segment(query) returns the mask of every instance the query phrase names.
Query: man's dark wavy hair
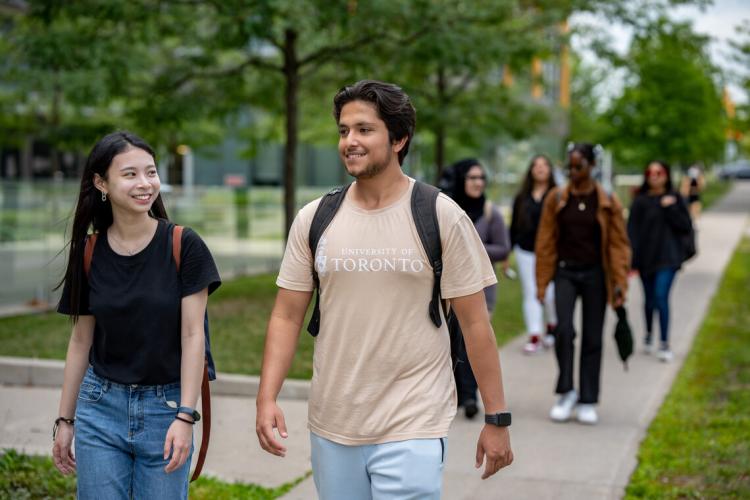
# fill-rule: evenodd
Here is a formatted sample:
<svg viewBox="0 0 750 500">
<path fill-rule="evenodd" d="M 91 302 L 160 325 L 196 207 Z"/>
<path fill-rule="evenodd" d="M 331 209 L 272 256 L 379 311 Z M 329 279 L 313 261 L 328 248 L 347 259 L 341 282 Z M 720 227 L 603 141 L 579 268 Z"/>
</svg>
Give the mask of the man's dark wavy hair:
<svg viewBox="0 0 750 500">
<path fill-rule="evenodd" d="M 406 137 L 405 145 L 398 153 L 399 164 L 402 164 L 408 152 L 410 142 L 414 135 L 416 122 L 416 111 L 410 100 L 409 96 L 398 86 L 394 84 L 372 80 L 361 80 L 352 85 L 346 86 L 339 90 L 333 99 L 334 107 L 333 113 L 337 124 L 340 119 L 341 111 L 345 104 L 356 100 L 372 103 L 375 107 L 379 116 L 385 123 L 389 133 L 389 140 L 394 143 Z"/>
</svg>

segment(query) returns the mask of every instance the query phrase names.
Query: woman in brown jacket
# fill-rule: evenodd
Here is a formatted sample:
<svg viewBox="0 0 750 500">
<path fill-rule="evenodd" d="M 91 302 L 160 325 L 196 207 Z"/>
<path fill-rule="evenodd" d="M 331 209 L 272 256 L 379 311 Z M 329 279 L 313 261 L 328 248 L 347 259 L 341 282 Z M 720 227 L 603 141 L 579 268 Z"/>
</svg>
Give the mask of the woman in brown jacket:
<svg viewBox="0 0 750 500">
<path fill-rule="evenodd" d="M 567 186 L 555 188 L 545 199 L 535 245 L 537 290 L 545 290 L 549 282 L 554 279 L 556 308 L 558 319 L 555 348 L 559 371 L 556 393 L 561 396 L 550 412 L 550 417 L 556 421 L 568 421 L 574 412 L 579 422 L 589 424 L 598 423 L 596 405 L 598 401 L 604 316 L 607 303 L 615 307 L 622 305 L 625 299 L 631 253 L 622 213 L 622 206 L 614 194 L 609 194 L 590 176 L 595 163 L 594 147 L 589 144 L 577 143 L 569 149 L 567 166 L 570 182 Z M 580 368 L 580 394 L 573 388 L 574 344 L 575 333 L 573 317 L 576 300 L 580 296 L 582 300 L 582 338 Z M 538 293 L 540 302 L 545 297 Z"/>
</svg>

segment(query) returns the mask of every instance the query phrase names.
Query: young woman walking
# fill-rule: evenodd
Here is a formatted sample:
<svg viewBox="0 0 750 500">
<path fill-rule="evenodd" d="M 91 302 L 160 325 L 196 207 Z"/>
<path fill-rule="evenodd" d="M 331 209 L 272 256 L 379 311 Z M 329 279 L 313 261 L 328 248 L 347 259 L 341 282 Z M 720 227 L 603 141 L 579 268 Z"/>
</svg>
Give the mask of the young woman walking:
<svg viewBox="0 0 750 500">
<path fill-rule="evenodd" d="M 510 231 L 511 246 L 515 253 L 523 292 L 523 311 L 528 341 L 524 347 L 524 353 L 531 354 L 537 353 L 541 346 L 550 347 L 554 345 L 554 331 L 557 321 L 554 300 L 554 283 L 548 286 L 544 296 L 544 304 L 540 304 L 537 298 L 535 271 L 536 260 L 534 252 L 535 241 L 544 200 L 547 194 L 555 185 L 552 164 L 545 155 L 538 155 L 531 159 L 523 184 L 514 200 Z M 545 311 L 547 316 L 547 321 L 545 326 Z"/>
<path fill-rule="evenodd" d="M 73 223 L 69 257 L 58 311 L 71 317 L 73 326 L 66 359 L 61 399 L 53 433 L 53 456 L 56 467 L 65 475 L 77 471 L 78 498 L 136 499 L 147 498 L 187 499 L 194 422 L 201 417 L 195 409 L 204 368 L 204 317 L 208 295 L 221 284 L 211 253 L 197 234 L 186 228 L 182 233 L 179 272 L 173 254 L 173 224 L 169 222 L 161 197 L 154 151 L 142 139 L 128 132 L 116 132 L 103 137 L 91 150 L 84 170 Z M 75 453 L 70 449 L 75 434 Z"/>
<path fill-rule="evenodd" d="M 595 164 L 594 146 L 580 143 L 571 146 L 568 157 L 569 184 L 563 188 L 555 188 L 548 194 L 544 204 L 535 247 L 536 258 L 537 299 L 542 303 L 547 284 L 554 279 L 556 308 L 558 321 L 555 348 L 559 371 L 556 389 L 559 399 L 549 413 L 554 421 L 567 421 L 575 411 L 578 422 L 594 425 L 598 420 L 596 406 L 598 402 L 604 316 L 607 302 L 614 307 L 622 305 L 625 299 L 631 254 L 620 202 L 614 194 L 609 194 L 590 176 Z M 574 345 L 575 332 L 573 318 L 577 297 L 582 299 L 582 320 L 580 374 L 580 394 L 573 387 Z"/>
<path fill-rule="evenodd" d="M 660 338 L 658 358 L 665 362 L 671 361 L 673 356 L 669 346 L 669 295 L 675 276 L 685 258 L 684 238 L 692 231 L 691 217 L 687 205 L 681 196 L 673 190 L 669 165 L 659 161 L 652 161 L 645 169 L 643 182 L 632 203 L 628 223 L 628 231 L 633 251 L 632 269 L 638 270 L 643 285 L 645 301 L 644 305 L 647 333 L 644 341 L 647 354 L 653 352 L 652 328 L 654 312 L 659 312 Z"/>
<path fill-rule="evenodd" d="M 496 206 L 487 200 L 485 194 L 487 183 L 486 172 L 478 160 L 473 158 L 462 160 L 451 166 L 455 183 L 452 195 L 457 204 L 465 211 L 473 222 L 492 264 L 506 259 L 510 251 L 510 246 L 507 229 L 502 215 Z M 465 416 L 470 419 L 478 413 L 477 398 L 477 383 L 465 352 L 465 344 L 464 351 L 458 355 L 464 362 L 458 364 L 455 372 L 459 405 L 464 407 Z M 498 286 L 494 284 L 484 289 L 488 312 L 491 318 L 495 306 Z"/>
</svg>

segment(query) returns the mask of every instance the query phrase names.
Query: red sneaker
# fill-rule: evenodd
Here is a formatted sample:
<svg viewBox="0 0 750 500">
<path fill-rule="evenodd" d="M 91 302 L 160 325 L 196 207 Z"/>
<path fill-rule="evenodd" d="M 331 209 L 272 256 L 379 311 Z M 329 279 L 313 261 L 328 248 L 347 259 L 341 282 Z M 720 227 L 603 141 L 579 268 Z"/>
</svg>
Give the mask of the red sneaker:
<svg viewBox="0 0 750 500">
<path fill-rule="evenodd" d="M 529 355 L 537 353 L 540 349 L 541 345 L 540 339 L 540 335 L 533 334 L 529 337 L 529 341 L 525 345 L 523 349 L 524 353 Z"/>
</svg>

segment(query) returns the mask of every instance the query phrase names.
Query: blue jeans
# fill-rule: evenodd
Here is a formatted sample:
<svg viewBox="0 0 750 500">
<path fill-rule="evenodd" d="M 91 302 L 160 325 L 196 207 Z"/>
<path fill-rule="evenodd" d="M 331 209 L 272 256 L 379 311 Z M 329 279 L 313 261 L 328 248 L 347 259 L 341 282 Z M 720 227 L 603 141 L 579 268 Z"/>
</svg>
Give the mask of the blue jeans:
<svg viewBox="0 0 750 500">
<path fill-rule="evenodd" d="M 654 312 L 659 311 L 660 339 L 663 345 L 668 345 L 669 311 L 669 294 L 675 277 L 677 272 L 677 268 L 662 268 L 651 274 L 645 275 L 641 274 L 641 280 L 643 285 L 645 300 L 645 314 L 647 333 L 647 341 L 650 341 L 652 334 L 652 327 Z"/>
<path fill-rule="evenodd" d="M 440 500 L 442 488 L 442 475 L 447 438 L 416 439 L 371 445 L 346 446 L 336 443 L 311 433 L 311 452 L 314 481 L 320 500 Z"/>
<path fill-rule="evenodd" d="M 81 385 L 77 403 L 75 429 L 75 455 L 77 467 L 77 494 L 79 499 L 187 499 L 190 459 L 180 468 L 170 473 L 165 473 L 164 468 L 170 460 L 162 457 L 167 430 L 174 421 L 180 401 L 180 383 L 164 385 L 124 385 L 113 382 L 99 376 L 89 366 Z"/>
</svg>

